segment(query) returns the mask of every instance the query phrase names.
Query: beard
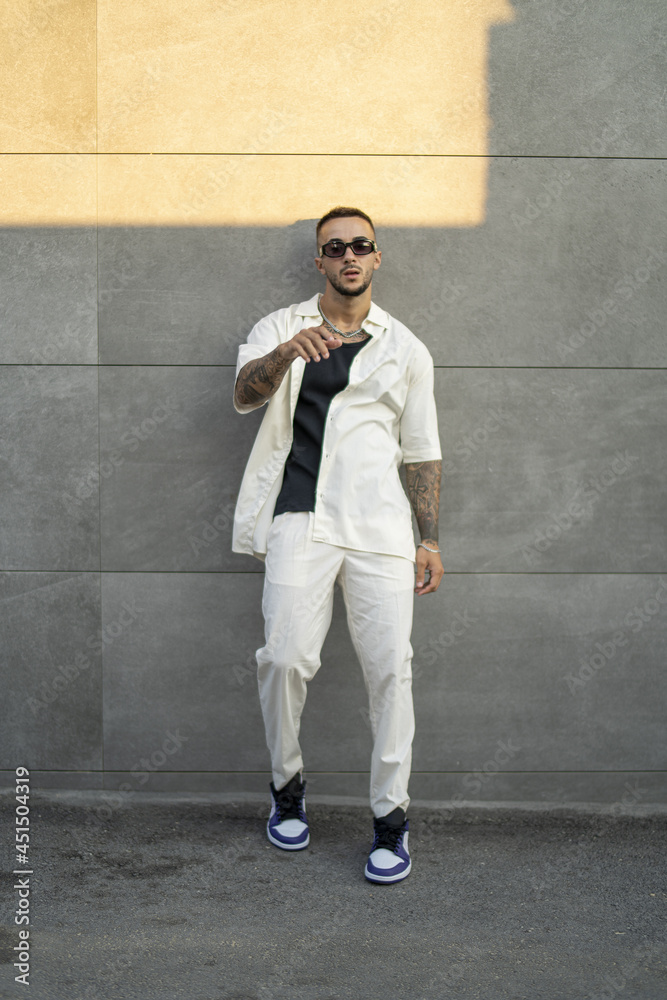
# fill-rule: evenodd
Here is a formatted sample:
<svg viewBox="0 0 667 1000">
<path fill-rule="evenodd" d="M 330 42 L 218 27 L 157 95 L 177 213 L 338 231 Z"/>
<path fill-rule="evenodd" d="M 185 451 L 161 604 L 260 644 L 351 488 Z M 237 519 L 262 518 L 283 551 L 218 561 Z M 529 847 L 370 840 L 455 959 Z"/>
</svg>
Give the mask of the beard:
<svg viewBox="0 0 667 1000">
<path fill-rule="evenodd" d="M 356 297 L 364 293 L 369 287 L 372 281 L 373 271 L 371 270 L 368 274 L 364 276 L 360 285 L 355 288 L 351 288 L 343 284 L 340 278 L 336 275 L 327 274 L 327 278 L 334 289 L 342 295 L 350 297 Z"/>
</svg>

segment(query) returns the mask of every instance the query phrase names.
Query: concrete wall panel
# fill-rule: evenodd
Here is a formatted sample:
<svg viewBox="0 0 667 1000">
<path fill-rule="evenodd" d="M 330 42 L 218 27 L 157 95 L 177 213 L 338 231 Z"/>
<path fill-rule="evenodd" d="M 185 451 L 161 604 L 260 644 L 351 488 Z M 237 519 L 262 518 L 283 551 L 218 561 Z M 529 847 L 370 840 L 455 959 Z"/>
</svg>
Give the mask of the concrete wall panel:
<svg viewBox="0 0 667 1000">
<path fill-rule="evenodd" d="M 28 766 L 29 770 L 43 768 L 52 771 L 102 768 L 102 666 L 100 653 L 102 648 L 99 579 L 97 574 L 6 572 L 0 576 L 3 639 L 0 651 L 0 659 L 3 678 L 3 723 L 0 733 L 0 751 L 4 767 Z"/>
<path fill-rule="evenodd" d="M 0 63 L 0 90 L 3 96 L 3 112 L 0 124 L 0 149 L 10 153 L 53 152 L 94 152 L 96 147 L 96 0 L 54 0 L 47 2 L 17 0 L 2 6 L 0 13 L 0 36 L 2 48 Z"/>
<path fill-rule="evenodd" d="M 98 304 L 97 300 L 96 233 L 94 228 L 15 227 L 3 229 L 0 235 L 0 268 L 2 275 L 2 325 L 0 339 L 0 364 L 96 364 L 98 355 L 97 338 Z"/>
<path fill-rule="evenodd" d="M 99 568 L 99 502 L 97 370 L 93 367 L 25 365 L 0 367 L 3 438 L 3 518 L 6 528 L 0 536 L 0 563 L 3 569 L 84 571 Z"/>
<path fill-rule="evenodd" d="M 235 152 L 328 153 L 398 153 L 414 149 L 440 118 L 446 120 L 430 153 L 484 152 L 488 124 L 484 104 L 489 25 L 512 19 L 512 6 L 505 0 L 454 0 L 445 6 L 433 0 L 408 5 L 392 0 L 367 4 L 362 16 L 337 7 L 313 5 L 309 0 L 256 0 L 251 6 L 232 0 L 217 4 L 194 0 L 185 7 L 170 0 L 151 0 L 139 6 L 126 0 L 99 0 L 99 123 L 101 151 Z M 462 115 L 466 99 L 475 103 Z"/>
<path fill-rule="evenodd" d="M 235 555 L 231 551 L 233 512 L 246 458 L 263 412 L 239 416 L 232 405 L 233 372 L 227 367 L 108 366 L 100 369 L 102 567 L 106 570 L 145 570 L 202 572 L 234 569 L 260 571 L 261 563 L 252 557 Z"/>
<path fill-rule="evenodd" d="M 667 149 L 667 131 L 664 110 L 664 54 L 665 8 L 661 0 L 643 0 L 638 4 L 612 3 L 598 4 L 572 0 L 512 0 L 514 21 L 490 27 L 489 78 L 491 128 L 489 137 L 491 152 L 504 155 L 597 156 L 664 156 Z"/>
<path fill-rule="evenodd" d="M 109 302 L 100 319 L 100 353 L 103 364 L 235 365 L 238 346 L 258 319 L 275 309 L 311 297 L 321 284 L 314 263 L 315 252 L 314 226 L 308 221 L 284 228 L 272 227 L 239 228 L 212 226 L 116 226 L 99 231 L 100 292 Z M 254 281 L 240 280 L 249 268 L 257 273 Z"/>
<path fill-rule="evenodd" d="M 439 603 L 416 599 L 414 690 L 420 736 L 415 748 L 415 770 L 480 771 L 489 759 L 488 771 L 604 771 L 663 768 L 666 741 L 663 721 L 667 693 L 660 659 L 667 640 L 667 577 L 655 575 L 550 574 L 528 577 L 521 574 L 459 574 L 444 577 Z"/>
<path fill-rule="evenodd" d="M 300 219 L 319 218 L 327 208 L 337 204 L 360 205 L 377 223 L 410 226 L 475 226 L 483 222 L 487 183 L 488 160 L 485 156 L 412 154 L 382 155 L 327 154 L 281 155 L 273 152 L 231 154 L 224 151 L 218 154 L 99 154 L 99 225 L 171 225 L 288 226 Z"/>
<path fill-rule="evenodd" d="M 105 767 L 130 770 L 146 758 L 158 771 L 219 770 L 254 770 L 266 767 L 268 754 L 265 744 L 256 680 L 249 658 L 262 643 L 261 602 L 262 577 L 251 574 L 225 574 L 201 572 L 182 574 L 120 573 L 103 575 L 104 620 L 125 618 L 128 623 L 104 654 L 105 686 Z"/>
<path fill-rule="evenodd" d="M 64 227 L 97 225 L 97 157 L 86 153 L 61 151 L 57 153 L 8 154 L 3 151 L 0 157 L 0 222 L 3 226 L 16 227 L 51 226 Z"/>
<path fill-rule="evenodd" d="M 666 176 L 663 164 L 644 160 L 497 158 L 490 162 L 486 216 L 478 226 L 377 227 L 384 260 L 374 282 L 375 299 L 425 341 L 439 366 L 665 367 L 667 357 L 662 318 L 667 312 L 667 288 L 663 234 L 667 226 Z M 225 225 L 224 210 L 233 200 L 222 179 L 208 192 L 206 175 L 216 173 L 215 158 L 145 157 L 147 170 L 155 171 L 154 182 L 140 190 L 144 202 L 136 219 L 151 225 L 115 225 L 100 231 L 100 353 L 105 364 L 235 364 L 237 347 L 260 316 L 311 295 L 323 286 L 315 268 L 315 218 L 283 227 Z M 127 213 L 133 199 L 124 191 L 111 197 L 107 212 L 113 220 L 116 203 Z M 184 171 L 174 191 L 170 186 L 183 159 L 194 159 L 192 177 Z M 265 170 L 273 169 L 266 160 L 297 165 L 305 158 L 262 157 Z M 318 214 L 336 202 L 332 194 L 318 199 Z M 405 157 L 406 183 L 421 180 L 412 176 L 413 160 Z M 373 158 L 357 159 L 356 167 L 375 171 Z M 274 194 L 268 177 L 256 187 Z M 189 199 L 200 208 L 190 214 L 183 209 Z M 436 185 L 429 202 L 436 206 L 441 185 Z M 145 183 L 141 169 L 130 176 Z M 292 187 L 302 193 L 296 175 Z M 466 167 L 476 159 L 461 158 Z"/>
<path fill-rule="evenodd" d="M 478 773 L 463 789 L 473 799 L 473 783 L 486 786 L 488 776 L 497 772 L 603 772 L 660 769 L 665 749 L 663 720 L 667 693 L 659 658 L 667 637 L 667 578 L 629 575 L 454 575 L 445 577 L 438 599 L 417 599 L 414 646 L 413 686 L 417 724 L 413 769 L 420 773 Z M 253 654 L 262 643 L 261 578 L 247 575 L 193 574 L 109 574 L 103 579 L 105 633 L 109 639 L 109 622 L 127 622 L 105 652 L 106 765 L 114 771 L 129 770 L 154 755 L 152 771 L 260 772 L 268 766 Z M 337 591 L 334 620 L 322 653 L 322 667 L 310 685 L 300 733 L 307 768 L 315 773 L 368 771 L 371 747 L 365 688 L 348 634 L 341 595 Z"/>
<path fill-rule="evenodd" d="M 449 572 L 658 572 L 664 564 L 667 542 L 664 520 L 665 467 L 664 447 L 667 387 L 660 371 L 508 370 L 439 370 L 436 385 L 443 456 L 442 522 L 444 565 Z M 246 458 L 264 411 L 241 416 L 232 407 L 233 369 L 201 367 L 108 367 L 101 371 L 103 566 L 108 570 L 202 571 L 243 568 L 261 572 L 261 562 L 230 552 L 233 509 Z"/>
<path fill-rule="evenodd" d="M 101 151 L 312 152 L 479 154 L 490 150 L 503 155 L 665 155 L 663 66 L 664 7 L 660 0 L 645 0 L 640 5 L 571 3 L 529 0 L 405 4 L 387 0 L 367 4 L 363 19 L 352 22 L 346 11 L 281 0 L 260 0 L 251 7 L 234 1 L 212 6 L 201 0 L 184 7 L 170 3 L 105 2 L 99 5 L 99 122 Z M 371 113 L 360 113 L 361 85 L 353 74 L 362 65 L 366 73 L 361 86 L 370 80 Z M 333 80 L 336 88 L 325 119 L 321 107 Z M 333 117 L 335 128 L 323 128 Z"/>
<path fill-rule="evenodd" d="M 436 392 L 443 457 L 441 512 L 443 560 L 446 570 L 461 572 L 659 572 L 664 568 L 667 553 L 665 440 L 667 436 L 667 384 L 662 371 L 567 369 L 460 369 L 438 371 Z"/>
<path fill-rule="evenodd" d="M 438 366 L 664 367 L 667 357 L 663 332 L 667 301 L 666 263 L 663 234 L 667 225 L 666 177 L 662 161 L 530 158 L 496 158 L 490 163 L 486 218 L 481 226 L 465 229 L 388 230 L 381 238 L 385 252 L 377 280 L 377 299 L 426 341 Z M 404 281 L 406 262 L 413 278 Z"/>
</svg>

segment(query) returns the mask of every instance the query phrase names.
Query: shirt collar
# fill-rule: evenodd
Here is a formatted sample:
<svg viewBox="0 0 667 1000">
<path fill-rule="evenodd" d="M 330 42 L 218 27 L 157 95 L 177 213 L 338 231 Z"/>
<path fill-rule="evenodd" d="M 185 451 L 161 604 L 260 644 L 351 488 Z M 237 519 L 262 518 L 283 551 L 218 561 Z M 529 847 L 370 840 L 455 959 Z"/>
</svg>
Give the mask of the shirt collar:
<svg viewBox="0 0 667 1000">
<path fill-rule="evenodd" d="M 378 335 L 384 330 L 388 329 L 388 313 L 372 301 L 367 318 L 364 321 L 363 326 L 371 325 L 378 328 L 374 335 Z M 296 309 L 296 315 L 310 317 L 314 317 L 321 318 L 318 307 L 319 293 L 316 293 L 312 298 L 299 304 Z"/>
</svg>

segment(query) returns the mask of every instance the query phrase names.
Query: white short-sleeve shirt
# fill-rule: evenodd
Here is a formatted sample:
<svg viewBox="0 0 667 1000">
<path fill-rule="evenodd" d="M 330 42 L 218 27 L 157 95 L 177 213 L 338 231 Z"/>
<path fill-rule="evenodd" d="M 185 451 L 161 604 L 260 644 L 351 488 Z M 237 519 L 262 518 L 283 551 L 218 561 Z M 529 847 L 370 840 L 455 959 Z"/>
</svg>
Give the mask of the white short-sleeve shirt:
<svg viewBox="0 0 667 1000">
<path fill-rule="evenodd" d="M 314 539 L 358 550 L 397 555 L 414 561 L 416 554 L 411 508 L 397 472 L 401 464 L 441 459 L 433 383 L 433 361 L 427 348 L 409 329 L 373 302 L 362 328 L 371 335 L 352 360 L 347 387 L 332 398 L 325 424 L 314 511 Z M 294 359 L 279 388 L 269 401 L 244 473 L 235 510 L 232 550 L 265 560 L 268 534 L 293 438 L 293 419 L 306 360 Z M 246 363 L 266 355 L 303 329 L 321 324 L 317 294 L 309 300 L 274 312 L 259 321 L 239 349 L 235 377 Z M 252 410 L 233 404 L 240 414 Z"/>
</svg>

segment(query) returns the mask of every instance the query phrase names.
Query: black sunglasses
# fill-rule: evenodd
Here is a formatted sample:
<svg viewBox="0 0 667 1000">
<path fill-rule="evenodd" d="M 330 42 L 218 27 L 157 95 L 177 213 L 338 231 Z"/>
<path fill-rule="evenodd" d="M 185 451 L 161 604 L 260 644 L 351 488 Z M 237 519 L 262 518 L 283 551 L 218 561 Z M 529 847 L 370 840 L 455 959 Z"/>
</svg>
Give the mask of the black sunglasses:
<svg viewBox="0 0 667 1000">
<path fill-rule="evenodd" d="M 351 247 L 353 252 L 357 256 L 363 256 L 377 251 L 377 245 L 375 242 L 365 238 L 358 238 L 348 243 L 338 240 L 332 240 L 320 247 L 320 255 L 336 258 L 344 257 L 347 247 Z"/>
</svg>

